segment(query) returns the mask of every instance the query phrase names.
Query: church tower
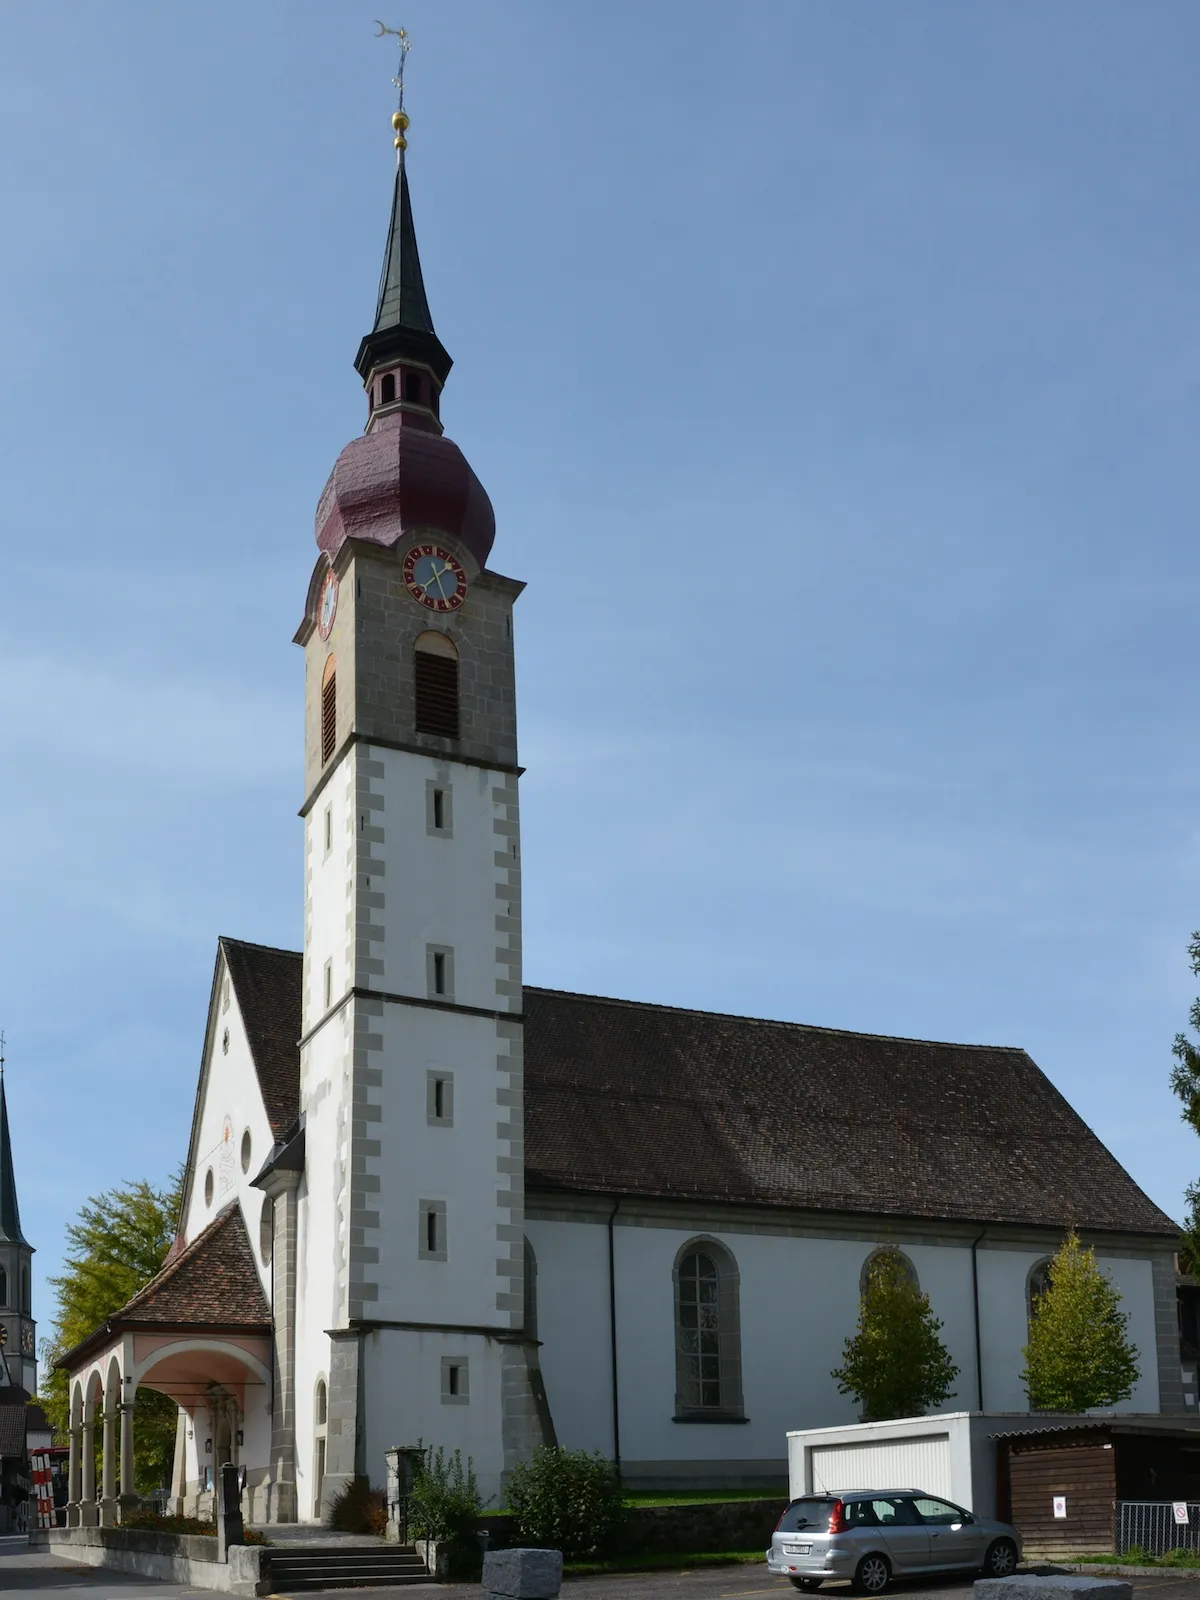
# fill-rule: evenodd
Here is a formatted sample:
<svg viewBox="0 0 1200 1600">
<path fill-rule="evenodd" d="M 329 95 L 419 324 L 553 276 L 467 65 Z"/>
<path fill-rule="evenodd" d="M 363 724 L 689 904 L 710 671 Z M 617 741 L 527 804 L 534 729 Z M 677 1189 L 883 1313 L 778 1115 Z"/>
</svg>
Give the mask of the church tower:
<svg viewBox="0 0 1200 1600">
<path fill-rule="evenodd" d="M 368 403 L 365 433 L 343 449 L 318 505 L 315 530 L 319 553 L 297 639 L 306 656 L 305 931 L 301 1079 L 306 1174 L 298 1196 L 294 1370 L 297 1514 L 309 1519 L 357 1472 L 382 1485 L 385 1449 L 421 1441 L 472 1457 L 486 1498 L 541 1437 L 533 1344 L 524 1337 L 521 876 L 512 608 L 523 586 L 487 567 L 496 529 L 490 500 L 461 452 L 443 433 L 440 402 L 452 361 L 434 329 L 419 261 L 405 158 L 404 91 L 395 119 L 397 168 L 376 317 L 355 358 Z"/>
<path fill-rule="evenodd" d="M 25 1239 L 21 1228 L 2 1063 L 0 1059 L 0 1342 L 0 1385 L 6 1382 L 22 1387 L 31 1395 L 37 1393 L 36 1326 L 31 1313 L 31 1274 L 33 1249 Z"/>
</svg>

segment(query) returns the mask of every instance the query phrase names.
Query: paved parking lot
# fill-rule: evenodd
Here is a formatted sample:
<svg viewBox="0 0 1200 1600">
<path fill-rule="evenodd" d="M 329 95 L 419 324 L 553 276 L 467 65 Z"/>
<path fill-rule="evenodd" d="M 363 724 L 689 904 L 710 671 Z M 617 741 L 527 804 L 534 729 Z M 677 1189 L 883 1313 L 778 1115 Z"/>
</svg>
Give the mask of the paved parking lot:
<svg viewBox="0 0 1200 1600">
<path fill-rule="evenodd" d="M 0 1595 L 44 1593 L 60 1600 L 199 1600 L 215 1592 L 91 1569 L 67 1563 L 55 1554 L 29 1552 L 24 1540 L 0 1538 Z M 768 1573 L 763 1566 L 741 1565 L 680 1572 L 662 1571 L 567 1580 L 565 1600 L 755 1600 L 772 1595 L 784 1600 L 796 1594 L 787 1580 Z M 1134 1579 L 1135 1600 L 1200 1600 L 1200 1581 L 1173 1575 L 1144 1574 Z M 938 1580 L 923 1579 L 895 1585 L 890 1592 L 899 1600 L 966 1600 L 971 1592 L 971 1579 L 957 1577 Z M 445 1600 L 482 1600 L 479 1585 L 421 1585 L 401 1589 L 387 1588 L 324 1591 L 331 1595 L 441 1597 Z M 819 1592 L 833 1600 L 849 1600 L 849 1585 L 832 1583 Z"/>
</svg>

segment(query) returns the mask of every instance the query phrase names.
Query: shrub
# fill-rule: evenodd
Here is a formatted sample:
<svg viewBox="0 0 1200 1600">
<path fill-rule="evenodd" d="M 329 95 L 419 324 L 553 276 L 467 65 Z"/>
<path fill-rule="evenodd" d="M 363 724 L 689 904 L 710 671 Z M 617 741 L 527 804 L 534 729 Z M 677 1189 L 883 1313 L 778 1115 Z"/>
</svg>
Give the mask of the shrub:
<svg viewBox="0 0 1200 1600">
<path fill-rule="evenodd" d="M 588 1559 L 602 1554 L 613 1546 L 626 1514 L 623 1491 L 616 1465 L 600 1454 L 543 1446 L 536 1449 L 530 1462 L 518 1465 L 510 1475 L 506 1500 L 515 1520 L 520 1542 L 532 1546 L 559 1549 L 567 1560 Z"/>
<path fill-rule="evenodd" d="M 478 1541 L 478 1521 L 482 1505 L 472 1460 L 468 1457 L 465 1468 L 460 1449 L 448 1457 L 440 1446 L 435 1452 L 430 1451 L 418 1466 L 408 1508 L 410 1537 L 446 1543 L 450 1546 L 451 1576 L 479 1576 L 482 1551 Z"/>
<path fill-rule="evenodd" d="M 382 1535 L 386 1532 L 388 1517 L 386 1497 L 383 1491 L 371 1487 L 368 1477 L 355 1476 L 331 1503 L 326 1524 L 332 1529 L 348 1533 Z"/>
<path fill-rule="evenodd" d="M 215 1522 L 188 1516 L 160 1514 L 149 1509 L 141 1509 L 122 1515 L 120 1526 L 129 1530 L 215 1537 L 217 1530 Z M 251 1545 L 267 1545 L 269 1541 L 262 1533 L 253 1529 L 245 1528 L 242 1542 Z"/>
</svg>

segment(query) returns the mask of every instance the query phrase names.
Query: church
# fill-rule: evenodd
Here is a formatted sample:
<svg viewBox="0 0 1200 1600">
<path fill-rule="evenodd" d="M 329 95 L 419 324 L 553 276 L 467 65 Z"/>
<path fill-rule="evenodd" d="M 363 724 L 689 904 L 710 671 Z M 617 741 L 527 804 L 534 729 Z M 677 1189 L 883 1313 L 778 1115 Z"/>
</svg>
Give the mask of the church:
<svg viewBox="0 0 1200 1600">
<path fill-rule="evenodd" d="M 1031 1297 L 1066 1229 L 1076 1225 L 1122 1293 L 1140 1363 L 1129 1412 L 1186 1414 L 1176 1317 L 1175 1224 L 1150 1201 L 1022 1049 L 892 1038 L 529 987 L 522 968 L 520 786 L 514 628 L 523 582 L 506 574 L 489 496 L 442 422 L 451 358 L 434 329 L 417 249 L 402 110 L 393 118 L 398 156 L 377 312 L 353 362 L 365 391 L 366 429 L 341 450 L 315 512 L 316 559 L 306 589 L 297 573 L 298 644 L 304 656 L 303 951 L 219 939 L 189 1142 L 179 1234 L 162 1271 L 123 1308 L 62 1359 L 71 1392 L 70 1523 L 113 1524 L 133 1499 L 133 1403 L 143 1385 L 179 1402 L 172 1503 L 189 1513 L 210 1507 L 214 1471 L 227 1461 L 245 1468 L 249 1515 L 257 1522 L 315 1521 L 356 1473 L 382 1486 L 387 1448 L 420 1442 L 471 1457 L 485 1498 L 498 1503 L 505 1473 L 543 1442 L 602 1452 L 632 1488 L 775 1487 L 785 1481 L 785 1430 L 856 1420 L 830 1374 L 855 1323 L 866 1265 L 879 1247 L 899 1248 L 931 1302 L 960 1375 L 948 1410 L 1026 1411 L 1021 1375 Z"/>
</svg>

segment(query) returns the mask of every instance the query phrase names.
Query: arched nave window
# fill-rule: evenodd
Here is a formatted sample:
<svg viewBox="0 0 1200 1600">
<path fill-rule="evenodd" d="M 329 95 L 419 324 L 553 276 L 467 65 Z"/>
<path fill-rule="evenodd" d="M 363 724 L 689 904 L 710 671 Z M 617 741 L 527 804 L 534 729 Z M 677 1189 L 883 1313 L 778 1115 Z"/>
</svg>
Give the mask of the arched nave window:
<svg viewBox="0 0 1200 1600">
<path fill-rule="evenodd" d="M 738 1267 L 729 1250 L 713 1239 L 696 1239 L 685 1244 L 677 1255 L 674 1269 L 676 1369 L 676 1416 L 683 1417 L 742 1416 L 741 1350 Z"/>
<path fill-rule="evenodd" d="M 860 1298 L 865 1297 L 871 1274 L 876 1263 L 885 1257 L 895 1258 L 900 1265 L 904 1276 L 914 1289 L 920 1289 L 919 1279 L 915 1266 L 907 1255 L 895 1246 L 881 1246 L 870 1253 L 864 1262 L 860 1276 Z"/>
<path fill-rule="evenodd" d="M 326 1467 L 327 1437 L 327 1387 L 325 1379 L 321 1376 L 316 1383 L 314 1394 L 314 1414 L 313 1515 L 319 1518 L 323 1515 L 323 1483 Z"/>
<path fill-rule="evenodd" d="M 1050 1271 L 1052 1264 L 1051 1258 L 1046 1258 L 1034 1264 L 1029 1272 L 1026 1285 L 1027 1321 L 1032 1324 L 1035 1307 L 1050 1287 Z"/>
</svg>

